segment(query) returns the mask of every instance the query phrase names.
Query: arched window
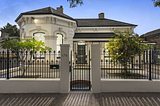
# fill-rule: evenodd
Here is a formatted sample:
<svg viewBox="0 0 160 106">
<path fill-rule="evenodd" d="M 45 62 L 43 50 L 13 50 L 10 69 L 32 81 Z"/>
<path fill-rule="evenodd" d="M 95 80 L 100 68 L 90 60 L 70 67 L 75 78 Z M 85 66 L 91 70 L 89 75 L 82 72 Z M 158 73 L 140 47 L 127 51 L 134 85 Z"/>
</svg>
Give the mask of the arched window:
<svg viewBox="0 0 160 106">
<path fill-rule="evenodd" d="M 59 33 L 57 33 L 57 54 L 60 50 L 60 44 L 63 44 L 63 35 Z"/>
<path fill-rule="evenodd" d="M 37 33 L 33 33 L 33 38 L 38 41 L 41 41 L 45 43 L 45 36 L 44 38 L 45 34 L 44 32 L 35 32 Z M 44 57 L 45 59 L 44 54 L 40 54 L 39 50 L 38 52 L 37 50 L 37 54 L 33 55 L 33 59 L 44 59 Z"/>
<path fill-rule="evenodd" d="M 33 34 L 33 38 L 37 40 L 38 41 L 46 42 L 45 41 L 45 36 L 44 38 L 45 34 L 44 32 L 37 32 Z"/>
</svg>

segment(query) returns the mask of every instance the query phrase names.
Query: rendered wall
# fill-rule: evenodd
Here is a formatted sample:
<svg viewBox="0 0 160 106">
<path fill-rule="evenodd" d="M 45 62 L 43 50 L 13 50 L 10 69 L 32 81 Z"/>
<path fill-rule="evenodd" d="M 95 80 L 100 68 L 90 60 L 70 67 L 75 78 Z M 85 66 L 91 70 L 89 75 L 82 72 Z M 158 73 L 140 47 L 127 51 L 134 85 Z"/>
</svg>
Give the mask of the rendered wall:
<svg viewBox="0 0 160 106">
<path fill-rule="evenodd" d="M 160 92 L 160 81 L 156 80 L 150 81 L 146 79 L 144 80 L 134 79 L 136 80 L 132 79 L 128 79 L 124 80 L 118 79 L 116 80 L 112 79 L 114 80 L 105 79 L 101 79 L 101 92 Z"/>
<path fill-rule="evenodd" d="M 52 15 L 23 15 L 21 19 L 17 20 L 19 21 L 17 22 L 20 27 L 20 34 L 21 38 L 29 39 L 33 38 L 33 34 L 39 32 L 44 32 L 45 34 L 45 45 L 51 47 L 53 51 L 55 50 L 56 52 L 57 33 L 59 33 L 63 35 L 63 44 L 70 44 L 72 50 L 73 41 L 74 31 L 76 26 L 76 22 L 72 20 L 67 19 Z M 34 19 L 30 18 L 33 17 L 34 17 Z"/>
<path fill-rule="evenodd" d="M 59 93 L 60 91 L 60 79 L 10 79 L 8 80 L 4 79 L 0 79 L 0 93 Z"/>
</svg>

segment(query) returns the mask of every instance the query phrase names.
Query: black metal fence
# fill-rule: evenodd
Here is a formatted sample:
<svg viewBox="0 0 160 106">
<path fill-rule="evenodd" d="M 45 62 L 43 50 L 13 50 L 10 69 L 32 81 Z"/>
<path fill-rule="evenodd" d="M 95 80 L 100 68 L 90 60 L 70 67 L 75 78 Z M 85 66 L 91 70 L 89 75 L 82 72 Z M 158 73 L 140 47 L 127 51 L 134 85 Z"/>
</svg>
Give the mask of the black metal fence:
<svg viewBox="0 0 160 106">
<path fill-rule="evenodd" d="M 144 53 L 137 55 L 135 55 L 135 57 L 126 61 L 124 65 L 124 62 L 120 60 L 113 60 L 111 55 L 110 52 L 104 50 L 101 56 L 101 78 L 108 79 L 150 79 L 148 80 L 156 79 L 160 79 L 160 51 L 154 51 L 148 50 L 150 51 L 144 51 Z"/>
<path fill-rule="evenodd" d="M 3 51 L 4 52 L 0 52 L 0 78 L 8 78 L 6 79 L 13 78 L 60 78 L 60 71 L 59 67 L 60 63 L 60 52 L 56 53 L 55 51 L 46 53 L 36 52 L 35 52 L 33 57 L 32 58 L 29 52 L 25 52 L 24 54 L 24 58 L 26 58 L 22 61 L 15 53 L 7 51 L 9 52 L 8 53 Z M 148 80 L 156 79 L 160 79 L 160 51 L 144 51 L 144 53 L 138 55 L 134 57 L 134 58 L 127 61 L 127 68 L 125 68 L 123 62 L 116 60 L 113 61 L 111 57 L 112 57 L 110 53 L 106 51 L 103 51 L 101 55 L 101 78 L 110 79 L 150 79 Z M 72 70 L 71 74 L 72 72 L 71 80 L 74 79 L 73 75 L 78 72 L 82 71 L 81 75 L 86 74 L 87 76 L 89 75 L 84 72 L 91 72 L 86 70 L 90 69 L 90 58 L 89 54 L 85 53 L 81 58 L 83 59 L 77 59 L 77 54 L 73 55 L 73 60 L 71 63 L 73 72 Z"/>
<path fill-rule="evenodd" d="M 6 52 L 2 51 L 4 52 L 0 52 L 0 78 L 8 78 L 6 79 L 13 78 L 60 78 L 60 71 L 59 67 L 60 61 L 60 52 L 56 53 L 55 51 L 51 52 L 47 52 L 43 53 L 39 52 L 36 52 L 31 56 L 29 52 L 22 53 L 21 51 L 21 56 L 23 55 L 23 57 L 18 56 L 15 53 L 11 52 Z"/>
</svg>

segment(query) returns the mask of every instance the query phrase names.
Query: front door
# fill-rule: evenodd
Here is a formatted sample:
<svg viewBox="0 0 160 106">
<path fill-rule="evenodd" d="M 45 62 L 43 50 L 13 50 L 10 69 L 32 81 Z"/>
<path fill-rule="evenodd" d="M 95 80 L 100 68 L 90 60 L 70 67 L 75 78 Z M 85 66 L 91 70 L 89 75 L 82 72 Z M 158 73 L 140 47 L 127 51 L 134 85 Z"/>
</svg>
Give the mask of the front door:
<svg viewBox="0 0 160 106">
<path fill-rule="evenodd" d="M 77 60 L 76 63 L 79 64 L 85 64 L 86 62 L 85 48 L 85 45 L 78 45 L 77 56 L 76 55 Z"/>
</svg>

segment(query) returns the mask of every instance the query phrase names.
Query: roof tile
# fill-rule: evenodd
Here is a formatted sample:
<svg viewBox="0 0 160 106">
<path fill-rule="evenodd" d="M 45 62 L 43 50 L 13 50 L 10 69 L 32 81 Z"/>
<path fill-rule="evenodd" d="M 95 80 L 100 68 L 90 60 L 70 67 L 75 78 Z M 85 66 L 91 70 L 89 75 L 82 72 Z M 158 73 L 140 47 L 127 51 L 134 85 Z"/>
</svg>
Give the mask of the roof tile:
<svg viewBox="0 0 160 106">
<path fill-rule="evenodd" d="M 75 20 L 73 18 L 67 15 L 56 10 L 51 7 L 47 7 L 45 8 L 44 8 L 36 10 L 25 12 L 20 14 L 15 21 L 17 22 L 19 18 L 23 15 L 31 15 L 44 14 L 51 14 L 55 15 L 69 19 Z"/>
<path fill-rule="evenodd" d="M 136 25 L 127 23 L 113 20 L 109 19 L 75 19 L 77 22 L 77 26 L 80 27 L 100 27 L 115 26 L 138 26 Z"/>
<path fill-rule="evenodd" d="M 108 27 L 117 26 L 138 26 L 136 25 L 127 23 L 113 20 L 109 19 L 104 19 L 106 18 L 102 19 L 74 19 L 71 17 L 52 8 L 53 7 L 47 7 L 45 8 L 44 8 L 36 10 L 25 12 L 20 14 L 15 21 L 17 22 L 19 18 L 23 15 L 35 15 L 39 14 L 37 15 L 42 14 L 51 14 L 59 16 L 65 18 L 73 20 L 76 20 L 77 22 L 77 26 L 80 27 L 105 27 L 110 26 Z"/>
</svg>

